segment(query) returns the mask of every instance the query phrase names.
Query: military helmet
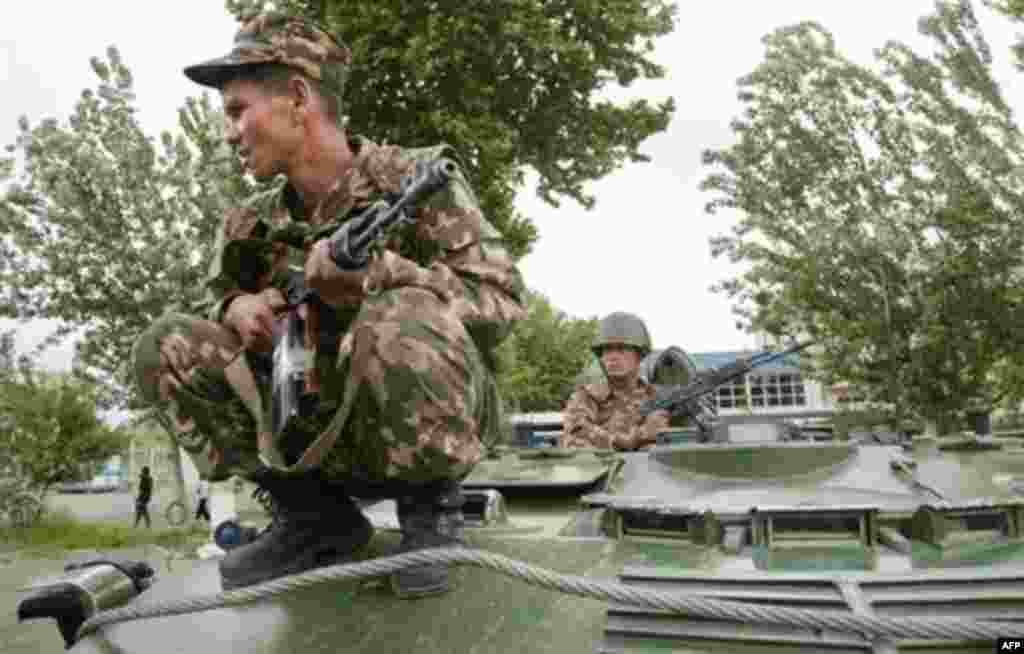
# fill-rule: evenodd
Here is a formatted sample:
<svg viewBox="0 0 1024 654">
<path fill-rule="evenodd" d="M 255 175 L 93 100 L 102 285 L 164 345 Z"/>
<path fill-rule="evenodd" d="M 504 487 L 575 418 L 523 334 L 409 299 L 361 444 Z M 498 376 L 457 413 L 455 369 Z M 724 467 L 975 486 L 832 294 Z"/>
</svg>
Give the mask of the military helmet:
<svg viewBox="0 0 1024 654">
<path fill-rule="evenodd" d="M 598 334 L 592 346 L 595 356 L 600 357 L 602 348 L 611 345 L 620 345 L 632 347 L 638 350 L 643 358 L 651 351 L 651 339 L 647 328 L 643 320 L 634 314 L 623 312 L 614 312 L 602 319 L 599 325 Z"/>
</svg>

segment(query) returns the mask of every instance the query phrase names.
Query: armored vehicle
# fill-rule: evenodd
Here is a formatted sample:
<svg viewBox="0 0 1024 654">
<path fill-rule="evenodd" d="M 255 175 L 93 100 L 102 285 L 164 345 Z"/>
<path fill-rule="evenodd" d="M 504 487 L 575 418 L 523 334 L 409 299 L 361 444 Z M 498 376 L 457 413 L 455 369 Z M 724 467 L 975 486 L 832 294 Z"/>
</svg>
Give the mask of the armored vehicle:
<svg viewBox="0 0 1024 654">
<path fill-rule="evenodd" d="M 333 577 L 290 588 L 274 582 L 221 596 L 215 558 L 155 572 L 156 583 L 147 571 L 106 569 L 107 582 L 66 573 L 64 591 L 89 598 L 90 616 L 114 601 L 99 597 L 102 588 L 116 586 L 129 611 L 162 606 L 158 616 L 106 624 L 76 640 L 72 652 L 336 652 L 741 652 L 993 652 L 996 636 L 1024 636 L 1024 447 L 1012 436 L 972 435 L 942 438 L 840 440 L 819 427 L 812 436 L 792 427 L 742 431 L 742 439 L 718 427 L 713 436 L 690 427 L 664 432 L 658 446 L 635 452 L 559 449 L 550 436 L 559 426 L 556 414 L 537 421 L 521 421 L 510 446 L 495 448 L 466 481 L 466 548 L 447 551 L 457 567 L 458 587 L 444 595 L 411 601 L 394 598 L 377 568 L 354 578 Z M 392 502 L 365 507 L 378 532 L 362 565 L 386 562 L 399 537 Z M 654 352 L 645 374 L 691 375 L 694 371 L 675 353 Z M 38 599 L 59 586 L 52 582 L 28 599 Z M 325 578 L 346 566 L 318 570 Z"/>
</svg>

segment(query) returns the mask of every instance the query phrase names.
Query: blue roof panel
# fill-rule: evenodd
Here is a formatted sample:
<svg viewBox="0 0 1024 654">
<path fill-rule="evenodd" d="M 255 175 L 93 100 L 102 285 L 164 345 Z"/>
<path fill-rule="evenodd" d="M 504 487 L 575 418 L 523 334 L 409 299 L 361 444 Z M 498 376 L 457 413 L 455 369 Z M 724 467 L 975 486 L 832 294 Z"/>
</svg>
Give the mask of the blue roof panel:
<svg viewBox="0 0 1024 654">
<path fill-rule="evenodd" d="M 735 363 L 738 359 L 752 356 L 759 352 L 750 350 L 742 351 L 720 351 L 716 352 L 688 353 L 699 371 L 708 369 L 721 367 Z M 784 370 L 790 372 L 799 372 L 799 365 L 800 357 L 799 353 L 794 353 L 755 369 L 760 371 L 775 370 Z"/>
</svg>

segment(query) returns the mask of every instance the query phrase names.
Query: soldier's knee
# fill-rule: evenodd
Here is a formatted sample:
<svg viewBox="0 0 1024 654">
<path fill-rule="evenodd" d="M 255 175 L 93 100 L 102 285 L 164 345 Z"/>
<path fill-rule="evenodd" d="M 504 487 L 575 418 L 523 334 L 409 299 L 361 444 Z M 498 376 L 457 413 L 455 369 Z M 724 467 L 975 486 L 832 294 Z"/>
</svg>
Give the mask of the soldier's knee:
<svg viewBox="0 0 1024 654">
<path fill-rule="evenodd" d="M 474 346 L 462 322 L 450 304 L 443 302 L 432 292 L 417 287 L 402 287 L 383 292 L 376 300 L 367 304 L 353 323 L 353 330 L 357 347 L 372 349 L 386 348 L 400 342 L 410 343 L 416 342 L 425 344 L 437 350 L 462 349 Z"/>
<path fill-rule="evenodd" d="M 164 314 L 140 334 L 132 350 L 132 369 L 134 380 L 141 394 L 147 401 L 158 402 L 163 399 L 161 390 L 164 378 L 170 375 L 179 381 L 187 377 L 197 368 L 223 367 L 241 353 L 242 347 L 237 334 L 219 324 L 185 314 Z"/>
<path fill-rule="evenodd" d="M 159 380 L 166 367 L 160 355 L 161 341 L 165 335 L 172 332 L 173 316 L 165 315 L 157 319 L 138 336 L 133 346 L 131 354 L 131 361 L 133 380 L 140 393 L 147 402 L 159 402 Z"/>
</svg>

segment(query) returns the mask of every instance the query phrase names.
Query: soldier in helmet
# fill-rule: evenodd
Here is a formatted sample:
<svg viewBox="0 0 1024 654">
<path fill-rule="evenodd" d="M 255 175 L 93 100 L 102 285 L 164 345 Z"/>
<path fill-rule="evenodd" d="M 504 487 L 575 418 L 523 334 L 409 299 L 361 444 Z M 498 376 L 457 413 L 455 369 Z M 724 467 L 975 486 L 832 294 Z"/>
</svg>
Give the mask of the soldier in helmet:
<svg viewBox="0 0 1024 654">
<path fill-rule="evenodd" d="M 635 450 L 655 443 L 657 434 L 668 426 L 669 417 L 666 411 L 655 412 L 646 417 L 640 415 L 639 408 L 642 403 L 654 397 L 656 390 L 639 375 L 640 361 L 651 351 L 651 340 L 645 324 L 637 315 L 623 312 L 614 312 L 601 321 L 593 350 L 605 374 L 605 380 L 579 386 L 567 403 L 561 445 L 565 447 L 591 447 L 621 450 Z"/>
<path fill-rule="evenodd" d="M 498 233 L 482 214 L 474 194 L 461 172 L 412 214 L 415 220 L 388 234 L 385 242 L 358 256 L 333 246 L 326 236 L 351 229 L 358 215 L 383 197 L 400 192 L 403 178 L 440 156 L 458 160 L 446 145 L 416 149 L 378 145 L 343 129 L 341 98 L 351 61 L 349 49 L 317 26 L 279 13 L 266 13 L 243 21 L 228 55 L 184 69 L 190 80 L 221 92 L 227 124 L 227 138 L 252 176 L 268 181 L 280 175 L 287 180 L 279 192 L 264 192 L 224 217 L 206 285 L 205 317 L 167 313 L 142 333 L 133 350 L 133 372 L 142 395 L 162 410 L 205 480 L 218 482 L 236 474 L 257 484 L 275 519 L 254 541 L 229 551 L 219 565 L 225 589 L 258 583 L 336 561 L 354 553 L 371 539 L 372 527 L 352 497 L 396 498 L 403 551 L 459 543 L 461 517 L 459 483 L 482 457 L 481 438 L 497 430 L 499 402 L 492 366 L 493 350 L 523 313 L 523 282 Z M 271 428 L 272 337 L 289 288 L 300 282 L 318 295 L 303 306 L 314 402 L 278 435 Z M 400 597 L 417 597 L 449 589 L 448 568 L 426 566 L 392 574 L 392 587 Z"/>
</svg>

